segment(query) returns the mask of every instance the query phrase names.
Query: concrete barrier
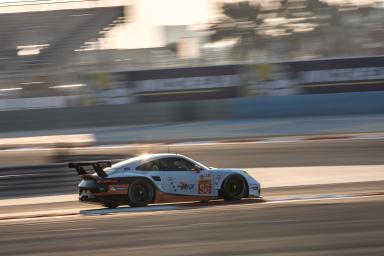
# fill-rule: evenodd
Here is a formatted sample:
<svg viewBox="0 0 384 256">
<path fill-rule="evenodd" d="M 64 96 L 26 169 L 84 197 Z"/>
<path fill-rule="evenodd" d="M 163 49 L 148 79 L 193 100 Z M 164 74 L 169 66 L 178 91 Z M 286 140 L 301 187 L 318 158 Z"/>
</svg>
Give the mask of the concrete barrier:
<svg viewBox="0 0 384 256">
<path fill-rule="evenodd" d="M 167 102 L 155 103 L 141 103 L 121 105 L 111 105 L 68 108 L 46 109 L 37 109 L 6 111 L 0 112 L 0 132 L 9 132 L 29 130 L 42 130 L 67 129 L 91 127 L 120 126 L 143 124 L 206 120 L 231 119 L 228 102 L 225 100 L 206 100 L 204 101 Z"/>
<path fill-rule="evenodd" d="M 125 125 L 140 123 L 161 122 L 168 122 L 173 121 L 173 109 L 171 104 L 161 104 L 155 103 L 153 104 L 140 104 L 118 105 L 93 106 L 89 107 L 64 108 L 50 109 L 36 109 L 24 110 L 6 111 L 0 112 L 0 131 L 30 130 L 59 129 L 106 126 Z"/>
<path fill-rule="evenodd" d="M 285 117 L 306 116 L 345 115 L 384 114 L 384 92 L 361 92 L 359 93 L 320 94 L 308 95 L 276 96 L 267 96 L 256 98 L 251 98 L 231 99 L 231 103 L 232 116 L 237 119 L 256 118 Z"/>
<path fill-rule="evenodd" d="M 73 108 L 24 110 L 6 111 L 0 112 L 0 132 L 10 132 L 19 131 L 67 129 L 95 127 L 122 126 L 142 124 L 215 120 L 221 120 L 257 118 L 336 115 L 359 115 L 384 113 L 384 92 L 362 92 L 358 93 L 325 94 L 282 96 L 268 96 L 248 98 L 191 101 L 151 103 L 141 103 L 122 105 L 111 105 Z"/>
</svg>

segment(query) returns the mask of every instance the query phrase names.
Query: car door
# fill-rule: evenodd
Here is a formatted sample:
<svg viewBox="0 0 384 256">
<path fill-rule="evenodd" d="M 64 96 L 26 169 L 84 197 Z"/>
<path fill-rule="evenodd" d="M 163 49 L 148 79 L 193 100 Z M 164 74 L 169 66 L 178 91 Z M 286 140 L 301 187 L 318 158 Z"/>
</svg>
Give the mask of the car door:
<svg viewBox="0 0 384 256">
<path fill-rule="evenodd" d="M 197 190 L 196 179 L 197 181 L 197 174 L 192 171 L 193 165 L 192 166 L 183 159 L 179 157 L 168 157 L 162 159 L 163 165 L 158 173 L 161 177 L 161 187 L 165 193 L 181 195 L 195 195 Z"/>
<path fill-rule="evenodd" d="M 212 176 L 208 170 L 202 170 L 198 173 L 193 170 L 196 164 L 182 157 L 168 157 L 167 159 L 163 159 L 166 163 L 166 170 L 161 171 L 162 187 L 166 193 L 181 195 L 212 195 Z"/>
<path fill-rule="evenodd" d="M 209 196 L 214 194 L 213 190 L 212 181 L 213 176 L 211 171 L 189 160 L 182 157 L 166 157 L 158 159 L 151 160 L 140 165 L 135 170 L 141 173 L 145 172 L 146 175 L 151 176 L 154 181 L 161 191 L 166 193 L 179 195 L 204 196 L 208 195 Z M 192 171 L 196 164 L 202 168 L 199 173 Z"/>
</svg>

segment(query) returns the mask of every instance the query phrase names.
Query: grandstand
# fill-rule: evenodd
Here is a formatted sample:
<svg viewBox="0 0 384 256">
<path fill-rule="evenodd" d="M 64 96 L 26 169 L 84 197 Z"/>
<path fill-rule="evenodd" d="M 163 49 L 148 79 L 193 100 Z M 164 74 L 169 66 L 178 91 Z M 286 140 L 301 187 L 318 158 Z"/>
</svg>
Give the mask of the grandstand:
<svg viewBox="0 0 384 256">
<path fill-rule="evenodd" d="M 108 31 L 118 24 L 124 22 L 124 7 L 119 6 L 115 7 L 106 7 L 75 9 L 43 11 L 37 12 L 9 13 L 1 13 L 0 16 L 0 79 L 4 83 L 5 79 L 25 78 L 32 76 L 44 76 L 51 73 L 52 69 L 59 70 L 72 62 L 73 58 L 76 54 L 75 50 L 80 49 L 87 43 L 96 41 L 103 36 L 103 32 Z"/>
</svg>

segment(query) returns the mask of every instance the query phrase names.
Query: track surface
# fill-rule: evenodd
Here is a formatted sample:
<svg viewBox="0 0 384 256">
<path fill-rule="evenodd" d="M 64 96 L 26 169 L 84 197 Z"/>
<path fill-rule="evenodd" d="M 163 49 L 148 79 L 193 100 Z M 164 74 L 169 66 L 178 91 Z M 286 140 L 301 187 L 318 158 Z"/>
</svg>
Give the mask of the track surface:
<svg viewBox="0 0 384 256">
<path fill-rule="evenodd" d="M 231 205 L 182 210 L 99 216 L 80 216 L 76 218 L 62 219 L 37 220 L 33 222 L 15 224 L 1 223 L 0 237 L 2 254 L 7 255 L 161 255 L 349 255 L 384 255 L 384 221 L 380 213 L 384 212 L 383 196 L 361 200 L 313 201 L 300 203 Z"/>
<path fill-rule="evenodd" d="M 382 217 L 384 210 L 384 196 L 372 196 L 336 199 L 312 200 L 304 199 L 312 196 L 383 192 L 384 181 L 287 187 L 276 187 L 264 189 L 263 193 L 266 200 L 271 202 L 221 205 L 212 204 L 173 210 L 151 210 L 144 212 L 129 212 L 119 211 L 104 215 L 94 215 L 82 214 L 98 207 L 75 202 L 53 203 L 38 205 L 0 207 L 0 214 L 21 213 L 26 211 L 75 209 L 79 214 L 71 216 L 20 220 L 0 220 L 0 241 L 1 255 L 266 255 L 270 256 L 367 255 L 384 255 L 384 221 Z M 324 141 L 320 142 L 285 143 L 273 144 L 254 144 L 217 148 L 198 147 L 187 152 L 190 156 L 214 166 L 233 167 L 254 167 L 356 165 L 383 164 L 383 141 Z M 298 201 L 292 201 L 293 198 L 303 198 Z"/>
<path fill-rule="evenodd" d="M 369 194 L 374 194 L 380 192 L 384 192 L 384 180 L 379 181 L 363 182 L 329 184 L 299 186 L 263 188 L 262 192 L 263 196 L 266 201 L 284 200 L 288 200 L 296 198 L 303 198 L 336 195 Z M 72 194 L 68 195 L 71 200 L 62 202 L 53 200 L 44 202 L 40 201 L 33 204 L 33 199 L 23 199 L 21 204 L 4 204 L 0 205 L 0 219 L 5 214 L 10 214 L 17 215 L 21 213 L 46 211 L 75 209 L 78 213 L 83 210 L 104 209 L 98 205 L 82 203 L 77 201 L 77 194 Z M 215 206 L 215 203 L 211 203 L 206 206 Z M 119 208 L 125 208 L 129 206 L 122 206 Z"/>
</svg>

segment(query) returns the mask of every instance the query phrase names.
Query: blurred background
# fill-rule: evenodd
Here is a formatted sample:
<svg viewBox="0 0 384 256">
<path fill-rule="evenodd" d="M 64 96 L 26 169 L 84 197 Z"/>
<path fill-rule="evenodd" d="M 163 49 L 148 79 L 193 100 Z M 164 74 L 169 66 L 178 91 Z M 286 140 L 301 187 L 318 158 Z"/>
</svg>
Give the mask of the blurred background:
<svg viewBox="0 0 384 256">
<path fill-rule="evenodd" d="M 163 144 L 221 140 L 252 140 L 280 136 L 329 135 L 383 132 L 384 121 L 384 2 L 371 0 L 330 1 L 310 0 L 227 1 L 213 0 L 108 0 L 9 0 L 0 2 L 0 163 L 4 166 L 62 163 L 75 159 L 123 158 L 146 151 L 162 151 L 170 149 L 158 146 Z M 130 150 L 122 147 L 133 143 Z"/>
<path fill-rule="evenodd" d="M 384 87 L 382 81 L 384 77 L 383 58 L 379 56 L 384 54 L 383 1 L 363 0 L 339 1 L 301 0 L 289 1 L 230 1 L 208 0 L 181 1 L 173 0 L 150 1 L 96 0 L 83 1 L 77 0 L 60 1 L 50 0 L 7 0 L 0 3 L 1 38 L 0 53 L 0 109 L 4 111 L 98 106 L 100 113 L 98 119 L 114 119 L 106 106 L 141 103 L 166 102 L 158 106 L 167 106 L 169 102 L 188 100 L 191 105 L 182 109 L 192 113 L 167 113 L 169 120 L 188 119 L 200 119 L 198 111 L 194 109 L 195 100 L 239 98 L 263 96 L 288 96 L 304 94 L 337 93 L 363 91 L 381 91 Z M 128 121 L 134 123 L 151 123 L 151 117 Z M 123 105 L 115 108 L 129 113 Z M 74 109 L 67 109 L 68 115 Z M 48 121 L 51 115 L 44 116 Z M 24 130 L 27 126 L 17 128 Z"/>
<path fill-rule="evenodd" d="M 77 255 L 86 253 L 96 255 L 202 255 L 272 255 L 384 255 L 383 243 L 384 129 L 384 0 L 263 0 L 251 1 L 221 0 L 1 0 L 0 6 L 0 246 L 4 255 Z M 241 207 L 235 204 L 221 207 L 214 202 L 189 210 L 168 212 L 185 206 L 148 207 L 149 215 L 143 213 L 112 215 L 120 211 L 135 211 L 124 206 L 111 212 L 89 210 L 92 206 L 77 202 L 77 185 L 80 179 L 74 170 L 67 168 L 69 161 L 118 160 L 149 152 L 171 152 L 184 154 L 209 166 L 243 169 L 260 181 L 265 202 L 260 204 L 244 200 Z"/>
<path fill-rule="evenodd" d="M 57 162 L 56 154 L 76 155 L 60 148 L 140 143 L 162 143 L 220 139 L 247 139 L 255 137 L 366 132 L 382 132 L 383 124 L 380 114 L 384 113 L 384 2 L 371 0 L 331 1 L 310 0 L 278 1 L 163 0 L 159 1 L 141 0 L 64 0 L 8 0 L 0 2 L 0 146 L 4 151 L 0 153 L 0 161 L 5 165 Z M 38 149 L 59 148 L 48 159 L 34 157 Z M 23 150 L 33 155 L 29 158 L 10 157 L 8 150 Z M 323 117 L 336 116 L 332 121 Z"/>
<path fill-rule="evenodd" d="M 329 1 L 311 0 L 277 1 L 163 0 L 159 1 L 141 0 L 64 0 L 8 0 L 0 2 L 0 138 L 0 147 L 4 149 L 27 147 L 75 145 L 90 145 L 239 138 L 263 136 L 382 131 L 381 123 L 370 121 L 370 125 L 356 127 L 362 120 L 332 122 L 321 120 L 319 116 L 371 115 L 384 113 L 384 2 L 371 0 Z M 284 126 L 271 122 L 270 118 L 290 118 L 291 122 Z M 34 136 L 70 134 L 86 136 L 40 138 Z M 318 125 L 304 123 L 309 118 Z"/>
</svg>

